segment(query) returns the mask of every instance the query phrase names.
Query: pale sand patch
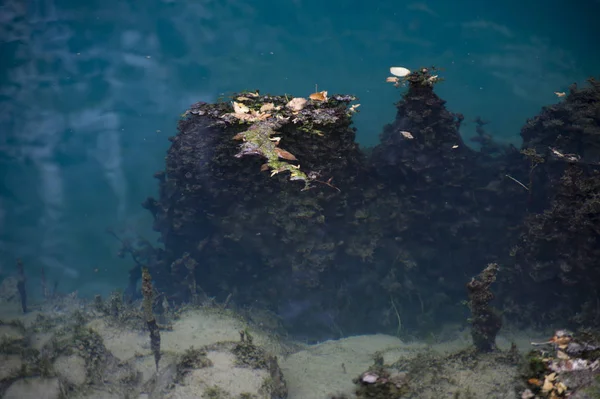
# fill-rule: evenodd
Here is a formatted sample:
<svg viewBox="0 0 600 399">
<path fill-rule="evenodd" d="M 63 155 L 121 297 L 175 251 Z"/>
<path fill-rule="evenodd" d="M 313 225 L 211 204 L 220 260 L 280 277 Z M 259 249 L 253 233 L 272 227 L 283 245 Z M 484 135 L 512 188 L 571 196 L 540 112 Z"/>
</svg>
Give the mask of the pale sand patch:
<svg viewBox="0 0 600 399">
<path fill-rule="evenodd" d="M 182 385 L 177 385 L 174 390 L 167 395 L 164 399 L 176 399 L 199 398 L 210 390 L 222 390 L 229 393 L 230 397 L 239 397 L 243 393 L 258 394 L 264 381 L 269 377 L 269 373 L 265 370 L 260 370 L 248 368 L 236 367 L 235 362 L 235 356 L 230 353 L 225 352 L 209 351 L 206 356 L 213 362 L 212 367 L 193 370 L 185 376 Z"/>
<path fill-rule="evenodd" d="M 148 333 L 136 332 L 126 329 L 116 327 L 109 324 L 103 319 L 97 319 L 88 323 L 88 327 L 94 329 L 102 338 L 105 346 L 112 354 L 120 360 L 124 361 L 133 357 L 137 354 L 147 354 L 146 352 L 149 347 L 149 337 Z"/>
<path fill-rule="evenodd" d="M 240 341 L 240 336 L 239 331 L 245 327 L 244 323 L 226 314 L 220 314 L 215 312 L 200 310 L 193 310 L 183 314 L 181 318 L 174 323 L 172 331 L 161 331 L 161 344 L 164 349 L 178 352 L 182 352 L 192 346 L 196 348 L 224 341 Z"/>
<path fill-rule="evenodd" d="M 316 345 L 301 345 L 301 350 L 286 357 L 281 343 L 276 338 L 257 330 L 251 329 L 255 343 L 268 349 L 272 354 L 277 355 L 287 384 L 290 399 L 326 399 L 328 395 L 344 393 L 351 398 L 354 388 L 352 380 L 373 365 L 375 353 L 381 353 L 386 364 L 391 364 L 402 358 L 410 358 L 427 348 L 437 352 L 447 352 L 460 350 L 472 345 L 468 328 L 459 332 L 449 341 L 432 345 L 421 343 L 406 343 L 396 337 L 385 335 L 358 336 L 324 342 Z M 197 348 L 225 341 L 240 341 L 239 331 L 245 329 L 247 325 L 229 312 L 212 309 L 194 309 L 182 313 L 180 318 L 173 323 L 171 331 L 161 331 L 161 349 L 163 356 L 161 368 L 174 361 L 167 353 L 181 353 L 192 346 Z M 171 394 L 170 398 L 196 397 L 208 388 L 216 386 L 233 393 L 257 392 L 266 372 L 235 367 L 229 354 L 225 352 L 211 352 L 215 365 L 206 369 L 194 370 L 186 377 L 185 385 L 180 385 Z M 143 381 L 149 380 L 155 371 L 147 332 L 137 332 L 110 325 L 100 318 L 88 324 L 103 337 L 106 347 L 122 361 L 135 359 L 136 368 L 143 373 Z M 498 337 L 498 346 L 507 350 L 512 342 L 516 342 L 520 350 L 527 350 L 532 339 L 527 333 L 516 331 L 512 334 L 506 333 Z M 479 387 L 490 387 L 495 383 L 494 370 L 488 369 L 489 377 L 479 375 Z M 457 371 L 454 378 L 467 386 L 475 375 L 466 370 Z"/>
<path fill-rule="evenodd" d="M 289 399 L 296 399 L 311 398 L 315 399 L 326 398 L 328 394 L 344 393 L 351 396 L 354 388 L 352 381 L 374 363 L 374 354 L 378 352 L 382 353 L 385 362 L 393 362 L 401 356 L 411 356 L 425 346 L 421 344 L 407 344 L 395 337 L 378 334 L 379 335 L 358 336 L 332 341 L 327 341 L 291 355 L 284 359 L 280 359 L 280 365 L 285 376 L 289 392 Z"/>
</svg>

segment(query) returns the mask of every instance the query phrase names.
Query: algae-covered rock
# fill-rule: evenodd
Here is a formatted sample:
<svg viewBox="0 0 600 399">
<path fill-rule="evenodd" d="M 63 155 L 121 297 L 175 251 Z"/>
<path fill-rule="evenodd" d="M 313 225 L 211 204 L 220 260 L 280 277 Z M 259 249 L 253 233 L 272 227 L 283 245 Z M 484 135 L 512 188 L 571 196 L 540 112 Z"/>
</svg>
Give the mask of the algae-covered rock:
<svg viewBox="0 0 600 399">
<path fill-rule="evenodd" d="M 4 399 L 22 399 L 26 398 L 47 399 L 59 399 L 61 396 L 61 392 L 59 380 L 56 378 L 44 378 L 35 377 L 31 378 L 21 379 L 12 383 L 3 396 Z"/>
<path fill-rule="evenodd" d="M 552 107 L 524 128 L 525 145 L 520 152 L 515 146 L 496 144 L 483 129 L 484 121 L 476 119 L 479 149 L 468 148 L 459 132 L 465 116 L 450 111 L 436 92 L 439 69 L 420 68 L 389 80 L 403 90 L 394 121 L 383 128 L 381 143 L 371 149 L 358 148 L 351 118 L 356 109 L 355 97 L 317 92 L 309 96 L 265 95 L 255 92 L 233 93 L 227 101 L 194 104 L 183 115 L 167 153 L 165 169 L 156 174 L 160 187 L 158 199 L 150 198 L 143 204 L 155 217 L 154 227 L 161 235 L 162 247 L 147 262 L 159 289 L 174 303 L 208 300 L 264 308 L 280 316 L 282 325 L 316 339 L 347 334 L 385 331 L 390 333 L 429 332 L 441 328 L 443 322 L 464 320 L 464 309 L 458 304 L 465 299 L 464 282 L 479 272 L 479 265 L 493 263 L 508 265 L 498 277 L 497 296 L 505 316 L 517 320 L 553 320 L 567 309 L 574 323 L 596 323 L 593 288 L 589 286 L 596 275 L 591 266 L 598 253 L 595 227 L 597 179 L 594 143 L 579 155 L 573 149 L 596 142 L 594 111 L 597 82 L 566 97 L 565 105 Z M 577 136 L 566 141 L 546 116 L 558 117 L 568 111 Z M 551 309 L 543 307 L 561 291 L 561 302 Z M 565 173 L 565 164 L 581 168 L 581 174 Z M 551 280 L 554 289 L 530 289 Z M 545 256 L 547 242 L 553 242 L 553 256 Z M 562 294 L 570 283 L 582 288 Z"/>
<path fill-rule="evenodd" d="M 220 343 L 197 349 L 191 348 L 184 353 L 177 364 L 177 373 L 176 384 L 170 389 L 163 389 L 164 398 L 194 397 L 219 398 L 268 398 L 283 399 L 287 398 L 287 388 L 276 358 L 261 348 L 248 341 L 243 341 L 239 343 L 229 342 Z"/>
<path fill-rule="evenodd" d="M 166 170 L 158 175 L 161 187 L 159 200 L 146 200 L 146 206 L 155 214 L 155 228 L 162 233 L 165 250 L 164 262 L 152 270 L 158 289 L 166 291 L 176 300 L 190 300 L 203 291 L 229 280 L 239 302 L 256 300 L 257 284 L 265 294 L 275 297 L 285 294 L 277 281 L 291 277 L 303 290 L 319 287 L 322 274 L 334 273 L 335 255 L 341 244 L 335 226 L 343 216 L 345 199 L 359 189 L 365 168 L 363 156 L 355 143 L 349 104 L 355 97 L 334 95 L 320 100 L 307 99 L 302 105 L 287 106 L 294 98 L 287 96 L 271 96 L 254 93 L 233 94 L 231 103 L 195 104 L 185 113 L 166 159 Z M 230 292 L 220 292 L 224 300 Z"/>
</svg>

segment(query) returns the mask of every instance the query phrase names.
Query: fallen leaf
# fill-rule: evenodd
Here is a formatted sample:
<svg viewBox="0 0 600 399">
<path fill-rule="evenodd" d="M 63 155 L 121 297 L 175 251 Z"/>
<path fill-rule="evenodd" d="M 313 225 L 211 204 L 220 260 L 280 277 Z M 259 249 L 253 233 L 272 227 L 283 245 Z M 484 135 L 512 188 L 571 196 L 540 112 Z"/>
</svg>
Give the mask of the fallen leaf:
<svg viewBox="0 0 600 399">
<path fill-rule="evenodd" d="M 327 96 L 328 92 L 326 91 L 320 91 L 322 92 L 317 92 L 310 94 L 309 98 L 316 101 L 323 101 L 323 102 L 327 101 Z"/>
<path fill-rule="evenodd" d="M 357 108 L 360 107 L 360 104 L 356 104 L 352 105 L 349 109 L 350 112 L 357 112 Z"/>
<path fill-rule="evenodd" d="M 275 108 L 274 103 L 266 103 L 262 105 L 260 109 L 261 112 L 264 112 L 272 110 Z"/>
<path fill-rule="evenodd" d="M 250 99 L 246 97 L 240 96 L 236 98 L 237 101 L 241 101 L 241 102 L 245 101 L 249 101 Z"/>
<path fill-rule="evenodd" d="M 287 151 L 280 148 L 275 148 L 275 151 L 280 158 L 292 161 L 296 161 L 297 159 L 294 155 Z"/>
<path fill-rule="evenodd" d="M 410 132 L 406 131 L 400 131 L 400 132 L 405 138 L 410 139 L 414 139 L 414 137 Z"/>
<path fill-rule="evenodd" d="M 542 383 L 539 379 L 535 378 L 531 378 L 527 381 L 529 385 L 540 386 L 542 385 Z"/>
<path fill-rule="evenodd" d="M 543 384 L 541 389 L 542 391 L 543 392 L 547 394 L 548 393 L 552 391 L 554 386 L 552 382 L 547 379 L 546 379 Z"/>
<path fill-rule="evenodd" d="M 286 168 L 284 167 L 280 167 L 282 168 L 274 169 L 271 171 L 271 177 L 272 177 L 277 174 L 286 170 Z"/>
<path fill-rule="evenodd" d="M 561 97 L 567 96 L 566 95 L 566 93 L 564 92 L 554 92 L 555 95 L 560 98 Z"/>
<path fill-rule="evenodd" d="M 453 144 L 452 149 L 455 149 L 459 147 L 459 145 L 454 145 Z"/>
<path fill-rule="evenodd" d="M 386 78 L 386 82 L 394 83 L 398 83 L 399 82 L 399 78 L 394 76 L 390 77 L 388 77 Z"/>
<path fill-rule="evenodd" d="M 252 92 L 248 92 L 250 93 L 244 93 L 245 96 L 255 98 L 259 96 L 259 93 L 258 92 L 254 93 Z"/>
<path fill-rule="evenodd" d="M 293 99 L 289 101 L 286 105 L 286 107 L 290 108 L 292 111 L 296 111 L 297 112 L 301 110 L 306 106 L 307 100 L 303 98 L 293 98 Z"/>
<path fill-rule="evenodd" d="M 259 111 L 252 111 L 252 116 L 257 120 L 265 120 L 272 116 L 270 115 L 272 114 L 264 113 L 263 113 Z"/>
<path fill-rule="evenodd" d="M 269 168 L 269 167 L 268 163 L 264 163 L 266 164 L 261 165 L 260 171 L 263 172 L 268 170 Z"/>
<path fill-rule="evenodd" d="M 438 81 L 438 75 L 434 75 L 427 78 L 427 82 L 431 84 L 436 83 L 434 82 Z"/>
<path fill-rule="evenodd" d="M 235 102 L 233 102 L 233 104 L 234 112 L 237 114 L 244 114 L 249 112 L 250 110 L 247 106 L 241 103 Z"/>
<path fill-rule="evenodd" d="M 243 113 L 232 113 L 230 114 L 225 114 L 227 115 L 231 115 L 237 118 L 238 119 L 250 122 L 253 122 L 257 120 L 258 119 L 254 116 L 249 114 Z"/>
<path fill-rule="evenodd" d="M 411 72 L 410 70 L 404 67 L 391 67 L 390 69 L 390 73 L 395 76 L 402 77 L 404 77 L 410 74 Z"/>
<path fill-rule="evenodd" d="M 243 140 L 245 136 L 245 132 L 242 132 L 237 134 L 232 138 L 235 140 Z"/>
</svg>

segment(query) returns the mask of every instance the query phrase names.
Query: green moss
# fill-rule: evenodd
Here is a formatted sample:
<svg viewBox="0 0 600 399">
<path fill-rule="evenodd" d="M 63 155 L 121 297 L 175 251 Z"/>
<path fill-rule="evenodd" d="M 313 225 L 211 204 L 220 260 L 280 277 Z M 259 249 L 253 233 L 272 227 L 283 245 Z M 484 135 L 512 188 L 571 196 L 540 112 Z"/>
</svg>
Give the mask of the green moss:
<svg viewBox="0 0 600 399">
<path fill-rule="evenodd" d="M 86 372 L 89 379 L 94 380 L 101 378 L 102 372 L 102 368 L 106 354 L 106 350 L 103 343 L 102 337 L 95 331 L 92 328 L 76 330 L 73 337 L 74 349 L 78 350 L 79 355 L 86 361 Z"/>
<path fill-rule="evenodd" d="M 271 137 L 278 133 L 274 130 L 281 126 L 275 122 L 265 121 L 255 123 L 247 130 L 236 135 L 234 139 L 240 139 L 245 142 L 241 145 L 240 152 L 235 156 L 240 157 L 247 155 L 259 155 L 266 158 L 266 164 L 271 172 L 271 176 L 284 172 L 290 172 L 290 180 L 302 180 L 307 186 L 309 180 L 306 174 L 299 169 L 299 165 L 295 165 L 288 162 L 284 159 L 295 160 L 292 154 L 278 147 L 278 139 Z"/>
<path fill-rule="evenodd" d="M 547 369 L 546 363 L 542 359 L 538 351 L 532 350 L 525 356 L 525 360 L 521 368 L 521 373 L 524 378 L 540 378 L 546 373 Z"/>
<path fill-rule="evenodd" d="M 240 331 L 241 341 L 233 348 L 232 352 L 236 357 L 236 365 L 244 367 L 249 367 L 257 369 L 267 369 L 268 365 L 267 360 L 268 356 L 266 352 L 262 349 L 253 344 L 253 339 L 247 329 Z"/>
<path fill-rule="evenodd" d="M 196 349 L 193 347 L 191 347 L 185 351 L 179 360 L 177 364 L 177 375 L 176 379 L 180 380 L 189 370 L 210 367 L 213 365 L 210 359 L 207 358 L 205 349 Z"/>
</svg>

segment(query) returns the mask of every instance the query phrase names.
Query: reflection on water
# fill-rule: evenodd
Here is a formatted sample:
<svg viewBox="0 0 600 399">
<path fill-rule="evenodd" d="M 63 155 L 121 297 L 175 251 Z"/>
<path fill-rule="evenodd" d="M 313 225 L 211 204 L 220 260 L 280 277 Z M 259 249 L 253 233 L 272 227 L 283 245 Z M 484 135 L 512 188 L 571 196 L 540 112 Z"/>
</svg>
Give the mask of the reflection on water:
<svg viewBox="0 0 600 399">
<path fill-rule="evenodd" d="M 2 158 L 4 174 L 2 193 L 3 247 L 8 259 L 33 255 L 71 288 L 83 282 L 95 263 L 113 262 L 108 255 L 112 244 L 101 233 L 105 225 L 148 226 L 148 218 L 137 205 L 156 188 L 151 173 L 161 167 L 162 155 L 179 113 L 196 100 L 213 100 L 226 92 L 247 88 L 269 92 L 307 94 L 316 88 L 359 95 L 362 108 L 356 119 L 359 140 L 366 145 L 375 144 L 383 122 L 392 120 L 397 92 L 382 83 L 389 65 L 437 65 L 445 68 L 446 83 L 439 89 L 453 110 L 464 113 L 468 121 L 478 116 L 491 121 L 490 129 L 500 140 L 515 141 L 522 122 L 542 105 L 552 101 L 552 91 L 564 91 L 567 85 L 593 72 L 594 61 L 583 52 L 580 37 L 561 24 L 561 33 L 549 28 L 553 9 L 542 10 L 539 30 L 515 11 L 516 3 L 494 11 L 471 3 L 460 9 L 443 2 L 384 3 L 346 2 L 342 11 L 336 2 L 292 1 L 275 3 L 163 1 L 145 3 L 108 1 L 82 4 L 77 2 L 41 0 L 29 2 L 7 1 L 2 6 Z M 472 136 L 475 124 L 466 123 L 462 134 Z M 584 18 L 577 28 L 583 31 L 591 26 Z M 110 281 L 109 275 L 97 275 L 97 281 Z M 123 274 L 116 265 L 109 267 L 111 273 Z"/>
<path fill-rule="evenodd" d="M 132 261 L 115 257 L 120 244 L 128 254 L 138 234 L 155 243 L 151 215 L 139 205 L 148 195 L 158 196 L 154 172 L 164 168 L 165 153 L 180 114 L 197 101 L 213 102 L 234 91 L 249 90 L 304 97 L 317 90 L 357 95 L 362 106 L 354 118 L 359 142 L 364 146 L 377 145 L 383 125 L 394 120 L 400 92 L 385 81 L 390 66 L 441 66 L 445 81 L 435 87 L 450 111 L 465 115 L 460 133 L 468 144 L 481 124 L 499 142 L 520 144 L 519 128 L 543 106 L 561 100 L 554 93 L 567 92 L 570 84 L 597 73 L 600 63 L 591 40 L 599 35 L 594 17 L 600 10 L 599 1 L 588 2 L 584 11 L 553 2 L 511 1 L 493 5 L 472 1 L 457 3 L 444 1 L 386 2 L 293 0 L 270 2 L 168 0 L 132 1 L 6 0 L 0 6 L 0 279 L 17 287 L 25 281 L 14 274 L 16 258 L 24 259 L 28 287 L 45 287 L 30 290 L 30 302 L 49 291 L 74 292 L 89 297 L 101 293 L 106 299 L 84 304 L 75 294 L 51 299 L 39 308 L 47 315 L 37 319 L 32 312 L 16 323 L 0 324 L 1 348 L 11 356 L 1 359 L 9 371 L 28 370 L 44 376 L 43 365 L 52 363 L 52 370 L 87 370 L 88 375 L 59 375 L 79 387 L 101 367 L 114 385 L 125 390 L 120 373 L 126 370 L 139 387 L 154 371 L 147 336 L 137 333 L 147 321 L 137 305 L 110 291 L 126 286 Z M 296 398 L 353 390 L 352 378 L 360 375 L 364 385 L 383 381 L 405 384 L 407 373 L 378 369 L 379 374 L 360 374 L 373 364 L 374 351 L 398 361 L 394 370 L 416 370 L 423 360 L 436 366 L 419 374 L 433 397 L 465 388 L 505 394 L 518 373 L 511 352 L 495 353 L 481 362 L 491 371 L 479 376 L 467 356 L 448 358 L 433 352 L 421 359 L 415 354 L 427 345 L 403 342 L 390 336 L 357 337 L 303 348 L 280 338 L 282 323 L 316 325 L 335 338 L 345 335 L 336 311 L 317 295 L 280 303 L 276 314 L 263 310 L 247 315 L 258 342 L 284 358 L 278 366 L 261 370 L 268 381 L 278 380 L 281 366 Z M 205 296 L 206 309 L 175 315 L 166 298 L 158 296 L 164 351 L 181 354 L 191 345 L 207 345 L 242 337 L 244 350 L 254 350 L 245 326 L 229 314 L 231 295 L 222 303 Z M 78 347 L 69 347 L 70 357 L 59 357 L 58 346 L 32 360 L 15 356 L 37 342 L 40 325 L 57 346 L 77 337 Z M 458 349 L 470 344 L 469 332 L 458 326 L 447 326 L 429 340 L 434 350 Z M 212 351 L 210 361 L 252 389 L 251 379 L 229 372 L 238 346 Z M 401 315 L 393 298 L 387 310 L 376 309 L 360 320 L 385 318 L 400 333 L 411 316 Z M 201 374 L 207 354 L 187 352 L 185 368 L 201 381 L 219 376 Z M 497 342 L 506 351 L 513 340 L 522 351 L 530 348 L 527 334 L 503 331 Z M 1 308 L 0 319 L 18 316 L 17 293 L 0 290 L 1 306 L 6 298 L 12 307 Z M 46 392 L 59 392 L 58 379 L 29 384 Z M 345 296 L 344 301 L 359 300 L 348 293 L 354 281 L 333 282 Z M 579 361 L 576 355 L 557 352 L 554 366 L 562 372 L 560 360 Z M 165 354 L 160 367 L 182 370 L 181 363 Z M 542 373 L 529 386 L 537 392 L 547 385 Z M 546 393 L 565 394 L 553 379 Z M 449 296 L 439 291 L 432 302 L 448 303 Z M 214 388 L 202 385 L 202 390 L 184 393 L 196 397 Z M 95 332 L 80 329 L 84 322 L 93 320 Z M 423 308 L 423 298 L 407 292 L 408 297 Z M 451 373 L 455 379 L 440 382 L 438 376 Z M 106 230 L 118 229 L 119 244 Z M 292 278 L 310 280 L 301 269 Z M 401 284 L 410 290 L 414 283 L 406 278 Z M 153 386 L 153 396 L 160 397 L 160 385 Z M 312 326 L 299 334 L 316 334 Z M 0 389 L 8 386 L 2 375 Z"/>
</svg>

